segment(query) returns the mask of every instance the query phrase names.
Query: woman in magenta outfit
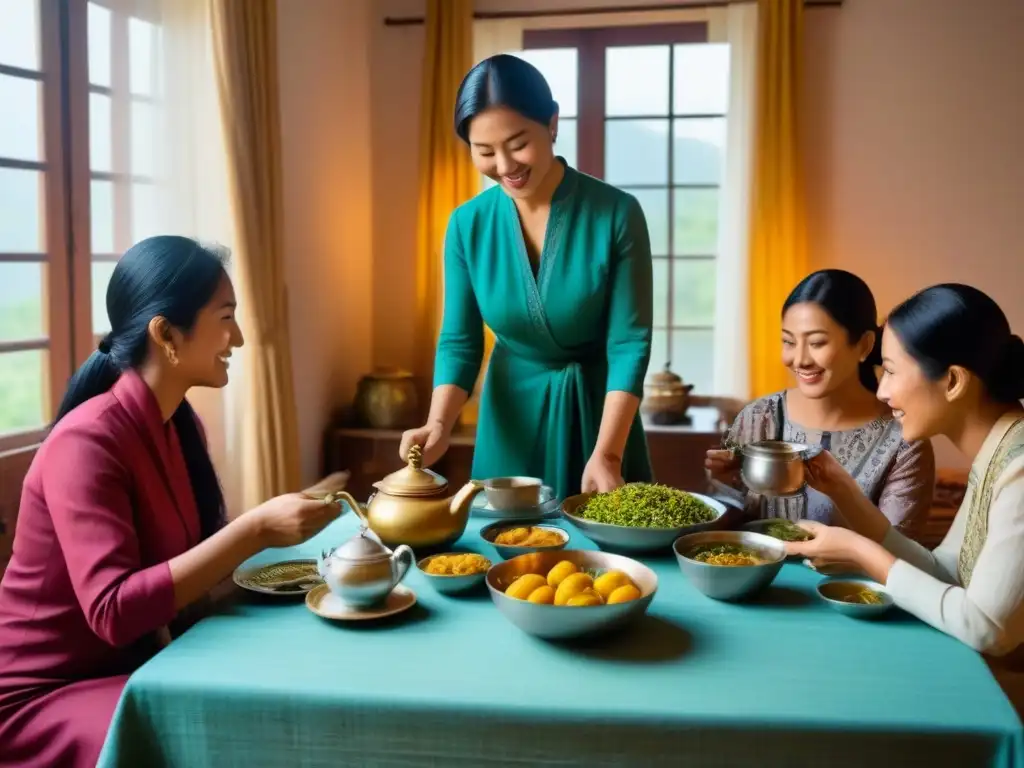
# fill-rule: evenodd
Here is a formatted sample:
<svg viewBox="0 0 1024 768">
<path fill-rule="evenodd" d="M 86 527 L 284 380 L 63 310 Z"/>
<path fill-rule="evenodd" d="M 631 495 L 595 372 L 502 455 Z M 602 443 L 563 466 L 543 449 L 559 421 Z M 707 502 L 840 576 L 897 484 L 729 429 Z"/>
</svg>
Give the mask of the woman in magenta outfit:
<svg viewBox="0 0 1024 768">
<path fill-rule="evenodd" d="M 184 394 L 193 386 L 222 387 L 227 383 L 228 356 L 243 342 L 236 320 L 234 292 L 219 255 L 186 238 L 163 236 L 145 240 L 130 249 L 118 263 L 107 291 L 107 308 L 112 330 L 71 380 L 53 428 L 36 455 L 25 480 L 10 563 L 0 585 L 0 766 L 76 768 L 95 765 L 120 694 L 130 673 L 159 647 L 158 636 L 174 633 L 176 620 L 251 555 L 268 546 L 290 546 L 311 537 L 337 515 L 339 508 L 295 493 L 278 497 L 226 523 L 223 499 L 199 423 Z"/>
</svg>

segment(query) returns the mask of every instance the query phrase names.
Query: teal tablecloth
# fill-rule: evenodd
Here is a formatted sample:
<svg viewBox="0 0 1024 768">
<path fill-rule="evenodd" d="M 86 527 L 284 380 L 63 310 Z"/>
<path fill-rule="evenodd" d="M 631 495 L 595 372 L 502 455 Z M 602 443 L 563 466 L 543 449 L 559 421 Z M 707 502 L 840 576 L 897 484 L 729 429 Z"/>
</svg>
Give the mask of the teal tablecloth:
<svg viewBox="0 0 1024 768">
<path fill-rule="evenodd" d="M 756 603 L 728 604 L 709 600 L 691 587 L 670 558 L 646 560 L 659 573 L 659 590 L 645 620 L 625 633 L 582 645 L 554 645 L 528 636 L 505 621 L 486 596 L 451 598 L 438 595 L 417 571 L 406 579 L 420 599 L 412 611 L 376 626 L 329 623 L 310 613 L 301 602 L 244 600 L 201 622 L 135 673 L 127 685 L 99 765 L 159 768 L 326 766 L 371 768 L 421 766 L 787 766 L 1021 766 L 1022 724 L 980 657 L 968 648 L 897 610 L 876 624 L 843 617 L 818 603 L 813 592 L 818 576 L 800 565 L 786 565 L 768 593 Z M 355 532 L 355 519 L 349 514 L 297 551 L 262 553 L 262 560 L 313 553 L 342 541 Z M 496 559 L 494 551 L 476 535 L 480 522 L 472 520 L 461 543 Z M 593 547 L 576 533 L 570 546 Z"/>
</svg>

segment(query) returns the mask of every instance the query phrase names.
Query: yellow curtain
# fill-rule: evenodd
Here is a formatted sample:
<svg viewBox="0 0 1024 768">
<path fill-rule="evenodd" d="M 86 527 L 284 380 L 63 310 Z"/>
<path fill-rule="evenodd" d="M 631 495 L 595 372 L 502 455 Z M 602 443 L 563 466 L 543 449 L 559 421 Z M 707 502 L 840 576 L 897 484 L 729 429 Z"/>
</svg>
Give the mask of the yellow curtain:
<svg viewBox="0 0 1024 768">
<path fill-rule="evenodd" d="M 751 394 L 756 397 L 786 388 L 789 376 L 780 363 L 780 310 L 786 296 L 807 272 L 805 217 L 797 121 L 802 57 L 803 0 L 758 0 L 757 91 L 752 179 L 749 277 Z"/>
<path fill-rule="evenodd" d="M 281 161 L 275 0 L 211 0 L 214 55 L 229 166 L 229 179 L 237 236 L 233 256 L 240 283 L 240 301 L 248 333 L 247 344 L 241 351 L 245 368 L 246 404 L 242 491 L 245 508 L 250 508 L 273 496 L 299 489 L 299 456 L 283 256 Z"/>
<path fill-rule="evenodd" d="M 473 0 L 428 0 L 426 16 L 426 35 L 423 72 L 420 130 L 420 172 L 417 251 L 417 289 L 418 373 L 430 382 L 443 301 L 443 240 L 449 217 L 456 207 L 472 197 L 478 191 L 478 178 L 467 149 L 454 133 L 453 119 L 456 94 L 461 81 L 472 65 Z"/>
</svg>

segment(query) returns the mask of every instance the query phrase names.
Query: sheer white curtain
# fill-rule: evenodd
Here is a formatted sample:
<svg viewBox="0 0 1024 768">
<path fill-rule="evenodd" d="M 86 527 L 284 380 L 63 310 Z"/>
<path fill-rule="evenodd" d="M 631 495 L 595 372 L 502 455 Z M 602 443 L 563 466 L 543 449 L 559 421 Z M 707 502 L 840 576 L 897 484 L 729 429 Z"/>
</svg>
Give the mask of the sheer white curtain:
<svg viewBox="0 0 1024 768">
<path fill-rule="evenodd" d="M 227 175 L 227 162 L 218 104 L 208 0 L 159 0 L 156 24 L 158 43 L 155 63 L 160 89 L 152 114 L 152 140 L 145 142 L 152 150 L 156 179 L 155 192 L 148 211 L 135 211 L 136 216 L 144 216 L 146 224 L 139 237 L 157 234 L 181 234 L 231 249 L 235 241 Z M 235 350 L 231 367 L 232 381 L 225 390 L 196 388 L 188 396 L 204 423 L 213 459 L 223 486 L 229 515 L 240 513 L 241 470 L 238 414 L 243 404 L 241 350 Z"/>
</svg>

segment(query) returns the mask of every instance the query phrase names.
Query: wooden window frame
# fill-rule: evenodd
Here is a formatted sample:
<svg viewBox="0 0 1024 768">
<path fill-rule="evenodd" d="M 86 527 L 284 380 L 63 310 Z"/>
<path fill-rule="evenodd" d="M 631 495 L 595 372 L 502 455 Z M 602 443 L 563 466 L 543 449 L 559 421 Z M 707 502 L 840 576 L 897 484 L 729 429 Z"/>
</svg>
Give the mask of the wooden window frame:
<svg viewBox="0 0 1024 768">
<path fill-rule="evenodd" d="M 668 198 L 667 219 L 667 253 L 652 254 L 654 261 L 666 263 L 668 270 L 665 325 L 656 325 L 653 330 L 666 335 L 667 355 L 672 357 L 673 334 L 693 331 L 714 333 L 714 323 L 698 325 L 681 325 L 673 322 L 674 266 L 682 262 L 718 261 L 718 253 L 678 254 L 674 253 L 676 191 L 688 189 L 721 189 L 721 184 L 676 183 L 674 176 L 674 129 L 677 121 L 699 119 L 728 119 L 728 114 L 677 114 L 672 100 L 675 76 L 674 45 L 708 43 L 708 25 L 704 21 L 661 25 L 526 30 L 523 37 L 524 50 L 539 49 L 572 48 L 577 49 L 578 99 L 575 121 L 577 132 L 577 166 L 580 171 L 602 179 L 605 175 L 605 125 L 609 120 L 668 120 L 667 183 L 623 185 L 624 190 L 665 190 Z M 668 74 L 669 107 L 667 114 L 607 116 L 605 100 L 606 78 L 605 68 L 607 48 L 620 46 L 669 46 Z M 652 360 L 653 365 L 660 366 L 664 361 Z"/>
</svg>

